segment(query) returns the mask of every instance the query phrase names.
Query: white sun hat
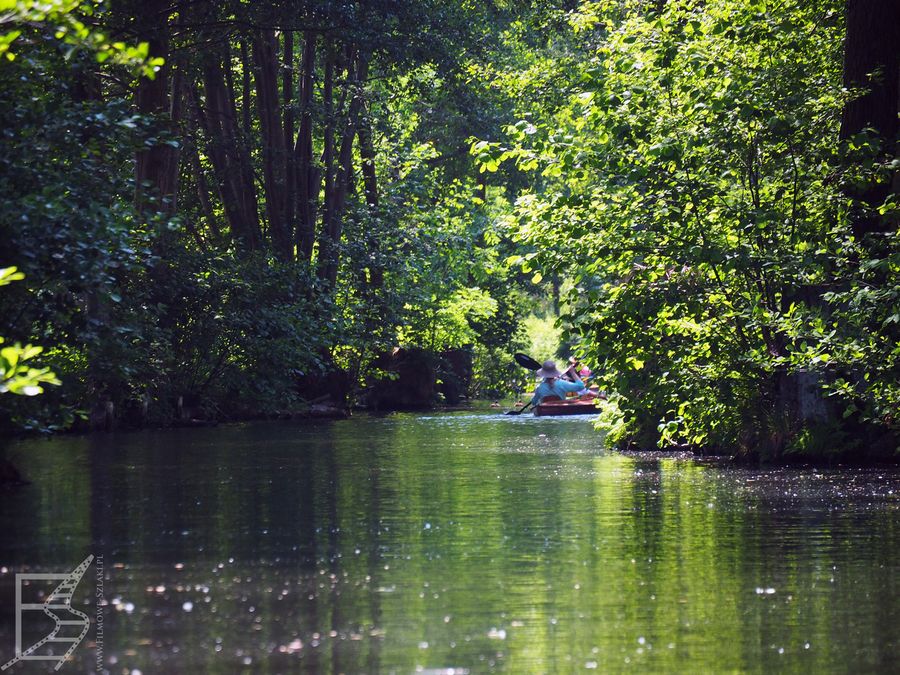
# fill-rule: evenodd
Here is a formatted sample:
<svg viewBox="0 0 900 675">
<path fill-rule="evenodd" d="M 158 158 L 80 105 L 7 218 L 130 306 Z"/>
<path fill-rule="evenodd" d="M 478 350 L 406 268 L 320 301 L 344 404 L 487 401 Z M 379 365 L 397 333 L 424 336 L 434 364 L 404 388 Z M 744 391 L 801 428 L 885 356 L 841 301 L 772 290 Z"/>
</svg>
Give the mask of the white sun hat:
<svg viewBox="0 0 900 675">
<path fill-rule="evenodd" d="M 544 379 L 549 378 L 559 378 L 563 375 L 556 367 L 555 361 L 551 360 L 546 360 L 543 364 L 542 368 L 536 371 L 536 376 Z"/>
</svg>

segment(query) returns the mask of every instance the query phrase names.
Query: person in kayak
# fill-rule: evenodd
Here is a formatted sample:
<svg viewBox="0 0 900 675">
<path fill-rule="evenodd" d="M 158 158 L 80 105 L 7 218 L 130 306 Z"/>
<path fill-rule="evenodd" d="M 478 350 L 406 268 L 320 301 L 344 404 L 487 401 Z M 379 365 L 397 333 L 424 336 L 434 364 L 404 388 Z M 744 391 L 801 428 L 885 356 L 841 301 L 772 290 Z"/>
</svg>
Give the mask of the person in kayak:
<svg viewBox="0 0 900 675">
<path fill-rule="evenodd" d="M 592 372 L 588 367 L 583 364 L 574 356 L 569 358 L 569 369 L 563 373 L 562 378 L 573 383 L 579 376 L 581 380 L 586 383 L 591 376 Z M 599 387 L 595 385 L 589 386 L 585 383 L 585 388 L 577 392 L 578 397 L 589 397 L 600 398 L 606 400 L 606 395 L 599 391 Z"/>
<path fill-rule="evenodd" d="M 573 367 L 566 372 L 574 378 L 573 382 L 562 378 L 564 374 L 558 370 L 553 360 L 547 360 L 536 373 L 537 376 L 544 379 L 536 389 L 529 405 L 538 406 L 547 396 L 555 396 L 564 401 L 567 393 L 572 392 L 576 393 L 585 389 L 585 385 Z"/>
<path fill-rule="evenodd" d="M 574 355 L 568 359 L 568 369 L 562 374 L 562 378 L 568 381 L 574 382 L 579 377 L 585 383 L 591 375 L 591 371 L 587 367 L 582 365 L 580 361 Z"/>
</svg>

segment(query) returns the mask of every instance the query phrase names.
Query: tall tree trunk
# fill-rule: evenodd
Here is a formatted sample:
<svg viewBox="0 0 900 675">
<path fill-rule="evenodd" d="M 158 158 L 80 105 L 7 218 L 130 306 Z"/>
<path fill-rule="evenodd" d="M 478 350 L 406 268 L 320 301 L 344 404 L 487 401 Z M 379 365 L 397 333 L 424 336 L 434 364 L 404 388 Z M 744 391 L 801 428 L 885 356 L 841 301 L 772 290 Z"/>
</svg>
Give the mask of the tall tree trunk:
<svg viewBox="0 0 900 675">
<path fill-rule="evenodd" d="M 278 67 L 277 40 L 274 30 L 264 30 L 254 37 L 253 46 L 258 111 L 262 138 L 264 185 L 269 231 L 276 258 L 285 263 L 292 259 L 293 242 L 287 220 L 285 171 L 287 152 L 280 110 L 277 71 Z"/>
<path fill-rule="evenodd" d="M 369 213 L 373 219 L 377 217 L 379 208 L 379 199 L 376 168 L 376 161 L 370 117 L 367 105 L 363 102 L 358 134 L 365 198 Z M 366 236 L 372 262 L 369 268 L 369 288 L 378 289 L 383 286 L 383 269 L 380 263 L 380 242 L 381 232 L 368 227 Z"/>
<path fill-rule="evenodd" d="M 233 240 L 244 250 L 257 250 L 261 244 L 256 192 L 249 154 L 240 136 L 234 100 L 227 85 L 222 60 L 212 55 L 203 66 L 203 78 L 206 108 L 201 107 L 198 100 L 196 108 L 198 119 L 209 141 L 207 152 L 213 164 L 217 185 Z"/>
<path fill-rule="evenodd" d="M 353 175 L 352 158 L 352 146 L 357 133 L 358 116 L 363 102 L 362 88 L 367 77 L 368 59 L 362 55 L 357 55 L 355 69 L 352 60 L 347 71 L 353 73 L 347 86 L 349 90 L 345 94 L 350 97 L 350 101 L 340 140 L 339 150 L 333 179 L 331 196 L 326 190 L 326 216 L 323 225 L 323 238 L 326 244 L 326 256 L 320 260 L 320 277 L 333 287 L 336 281 L 339 261 L 338 251 L 341 239 L 344 213 Z"/>
<path fill-rule="evenodd" d="M 98 101 L 102 100 L 102 85 L 99 68 L 95 58 L 82 56 L 74 61 L 72 65 L 71 78 L 72 84 L 71 89 L 73 101 L 77 102 Z"/>
<path fill-rule="evenodd" d="M 843 79 L 845 87 L 865 89 L 865 94 L 848 102 L 843 109 L 840 134 L 841 139 L 847 139 L 865 129 L 873 129 L 882 143 L 880 158 L 891 159 L 897 157 L 898 113 L 900 106 L 900 2 L 896 0 L 846 0 L 846 32 Z M 896 187 L 896 181 L 885 181 L 880 183 L 872 183 L 850 195 L 874 208 L 878 207 Z M 867 212 L 853 222 L 855 236 L 862 237 L 869 233 L 889 231 L 897 226 Z"/>
<path fill-rule="evenodd" d="M 262 245 L 255 178 L 250 149 L 252 134 L 248 128 L 242 133 L 237 122 L 237 108 L 230 50 L 230 46 L 226 44 L 224 63 L 224 72 L 226 76 L 226 115 L 225 119 L 232 148 L 239 167 L 239 186 L 238 195 L 245 218 L 248 223 L 248 247 L 254 250 L 260 249 Z M 242 70 L 244 81 L 244 93 L 246 104 L 250 106 L 249 81 L 250 62 L 242 61 Z"/>
<path fill-rule="evenodd" d="M 322 228 L 319 239 L 318 254 L 318 277 L 325 279 L 331 258 L 333 254 L 332 247 L 333 240 L 330 229 L 330 224 L 332 220 L 334 193 L 334 173 L 333 169 L 334 157 L 334 119 L 335 115 L 333 97 L 333 86 L 335 53 L 330 44 L 327 48 L 323 86 L 323 103 L 325 118 L 322 161 L 324 177 L 324 210 Z"/>
<path fill-rule="evenodd" d="M 176 69 L 175 77 L 170 77 L 173 71 L 169 47 L 169 19 L 172 8 L 172 0 L 149 0 L 136 5 L 136 26 L 139 39 L 148 43 L 150 55 L 164 58 L 165 62 L 153 79 L 141 76 L 134 96 L 138 113 L 155 117 L 164 132 L 174 133 L 177 129 L 178 117 L 180 113 L 181 81 Z M 179 159 L 179 149 L 168 144 L 158 144 L 142 150 L 136 154 L 135 171 L 135 206 L 143 211 L 154 197 L 159 200 L 157 208 L 167 213 L 174 213 L 176 205 Z M 170 96 L 169 85 L 173 88 Z"/>
<path fill-rule="evenodd" d="M 358 127 L 358 134 L 364 190 L 366 203 L 373 210 L 378 208 L 379 204 L 375 158 L 375 154 L 368 108 L 364 101 L 360 110 L 361 118 Z"/>
<path fill-rule="evenodd" d="M 247 41 L 242 39 L 240 42 L 240 55 L 242 67 L 242 92 L 241 101 L 242 129 L 246 138 L 251 137 L 252 131 L 251 74 L 249 66 L 250 60 Z"/>
<path fill-rule="evenodd" d="M 283 131 L 283 143 L 282 148 L 285 178 L 284 210 L 286 236 L 292 259 L 294 246 L 294 235 L 296 224 L 296 161 L 292 145 L 295 124 L 294 115 L 294 84 L 293 80 L 294 66 L 294 34 L 289 30 L 284 33 L 283 44 L 282 81 Z"/>
<path fill-rule="evenodd" d="M 311 32 L 306 32 L 302 68 L 302 80 L 300 84 L 300 126 L 294 150 L 296 161 L 296 199 L 297 223 L 295 236 L 298 250 L 298 257 L 307 262 L 311 261 L 315 238 L 316 204 L 318 197 L 317 185 L 318 181 L 313 164 L 312 122 L 313 80 L 315 65 L 316 35 Z"/>
<path fill-rule="evenodd" d="M 203 216 L 212 238 L 212 245 L 215 247 L 221 244 L 222 237 L 218 221 L 213 208 L 209 187 L 203 167 L 201 163 L 196 143 L 197 131 L 195 127 L 190 134 L 192 138 L 186 142 L 184 151 L 187 155 L 191 173 L 194 178 L 197 192 L 197 196 Z"/>
</svg>

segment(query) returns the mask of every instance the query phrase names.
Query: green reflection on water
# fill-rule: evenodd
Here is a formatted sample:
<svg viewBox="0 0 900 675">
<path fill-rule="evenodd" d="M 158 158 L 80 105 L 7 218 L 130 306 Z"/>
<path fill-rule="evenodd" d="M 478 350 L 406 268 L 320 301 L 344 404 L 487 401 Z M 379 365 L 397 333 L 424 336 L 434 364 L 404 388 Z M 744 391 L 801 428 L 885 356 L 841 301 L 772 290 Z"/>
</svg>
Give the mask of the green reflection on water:
<svg viewBox="0 0 900 675">
<path fill-rule="evenodd" d="M 458 414 L 426 416 L 403 415 L 307 425 L 285 423 L 65 439 L 20 445 L 16 451 L 35 486 L 4 495 L 0 511 L 3 608 L 11 597 L 14 571 L 72 567 L 88 553 L 102 554 L 107 575 L 104 648 L 108 668 L 155 672 L 413 672 L 418 668 L 523 673 L 583 670 L 677 672 L 892 671 L 900 655 L 897 565 L 900 479 L 895 472 L 747 471 L 688 461 L 607 455 L 588 421 Z M 0 619 L 0 642 L 11 653 L 14 616 L 6 611 Z M 75 654 L 84 670 L 93 666 L 94 651 L 85 643 Z M 79 587 L 81 605 L 93 602 L 93 579 Z"/>
</svg>

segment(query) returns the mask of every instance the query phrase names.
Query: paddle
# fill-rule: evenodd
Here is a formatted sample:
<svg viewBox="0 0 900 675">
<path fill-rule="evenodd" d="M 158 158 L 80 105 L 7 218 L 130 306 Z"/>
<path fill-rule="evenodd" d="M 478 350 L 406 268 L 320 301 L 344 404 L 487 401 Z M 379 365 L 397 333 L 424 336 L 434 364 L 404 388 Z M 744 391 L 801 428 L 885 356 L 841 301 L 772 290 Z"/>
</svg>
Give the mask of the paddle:
<svg viewBox="0 0 900 675">
<path fill-rule="evenodd" d="M 514 356 L 515 361 L 521 366 L 534 371 L 539 370 L 542 366 L 541 364 L 529 356 L 523 353 L 516 353 Z"/>
<path fill-rule="evenodd" d="M 527 408 L 531 406 L 531 402 L 528 403 L 521 408 L 517 410 L 511 410 L 505 413 L 507 415 L 518 415 L 525 411 Z"/>
<path fill-rule="evenodd" d="M 523 353 L 514 353 L 514 359 L 518 365 L 533 371 L 541 369 L 542 365 L 531 357 Z M 531 404 L 530 402 L 518 410 L 511 410 L 505 413 L 507 415 L 519 415 L 529 407 Z"/>
</svg>

